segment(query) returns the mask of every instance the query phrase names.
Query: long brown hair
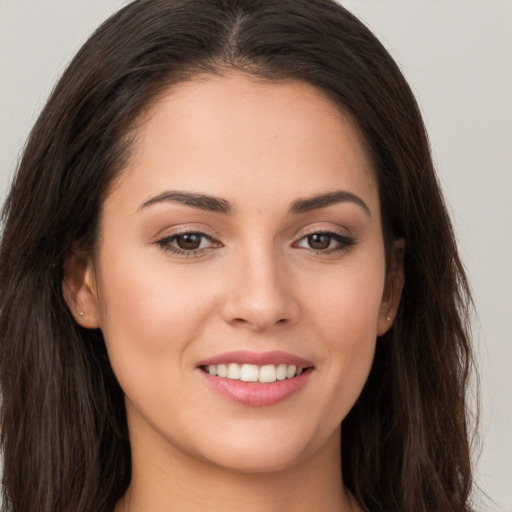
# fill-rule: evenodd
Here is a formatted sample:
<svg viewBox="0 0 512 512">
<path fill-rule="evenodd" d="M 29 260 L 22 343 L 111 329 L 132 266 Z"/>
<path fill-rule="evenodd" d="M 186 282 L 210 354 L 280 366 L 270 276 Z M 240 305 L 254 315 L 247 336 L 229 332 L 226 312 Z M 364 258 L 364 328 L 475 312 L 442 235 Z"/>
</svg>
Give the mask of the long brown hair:
<svg viewBox="0 0 512 512">
<path fill-rule="evenodd" d="M 63 266 L 74 249 L 90 250 L 95 242 L 101 205 L 110 184 L 129 156 L 131 139 L 137 119 L 164 89 L 200 73 L 223 73 L 235 69 L 271 80 L 300 80 L 315 85 L 354 117 L 366 140 L 378 181 L 386 240 L 405 238 L 405 284 L 398 316 L 392 329 L 378 341 L 374 364 L 364 390 L 342 425 L 343 480 L 366 511 L 468 511 L 472 484 L 465 394 L 472 358 L 466 323 L 471 298 L 433 166 L 428 141 L 417 103 L 397 65 L 371 32 L 345 9 L 331 0 L 136 0 L 107 20 L 83 46 L 59 81 L 33 129 L 3 211 L 4 226 L 0 251 L 0 381 L 2 393 L 1 430 L 4 511 L 75 512 L 110 511 L 129 486 L 131 468 L 130 449 L 122 391 L 111 370 L 101 331 L 83 329 L 74 322 L 62 295 Z"/>
</svg>

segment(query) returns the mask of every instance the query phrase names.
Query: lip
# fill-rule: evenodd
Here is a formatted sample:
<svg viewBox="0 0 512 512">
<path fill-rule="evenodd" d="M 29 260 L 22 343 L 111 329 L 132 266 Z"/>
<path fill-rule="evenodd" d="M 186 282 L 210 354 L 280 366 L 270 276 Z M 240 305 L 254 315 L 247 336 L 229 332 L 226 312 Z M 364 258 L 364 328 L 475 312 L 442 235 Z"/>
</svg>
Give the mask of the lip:
<svg viewBox="0 0 512 512">
<path fill-rule="evenodd" d="M 210 388 L 225 397 L 235 402 L 246 406 L 259 407 L 273 405 L 284 401 L 300 391 L 307 383 L 313 371 L 313 363 L 307 360 L 290 353 L 275 351 L 259 353 L 247 351 L 236 351 L 217 355 L 200 361 L 197 366 L 197 370 Z M 211 375 L 200 368 L 205 366 L 231 363 L 244 364 L 253 364 L 258 366 L 285 364 L 305 368 L 304 372 L 294 378 L 268 383 L 248 382 Z"/>
<path fill-rule="evenodd" d="M 256 352 L 248 351 L 233 351 L 214 356 L 200 361 L 197 365 L 198 367 L 203 366 L 234 363 L 241 364 L 251 364 L 261 366 L 272 364 L 276 365 L 281 364 L 293 365 L 304 368 L 312 367 L 313 363 L 296 355 L 281 351 Z"/>
<path fill-rule="evenodd" d="M 211 388 L 215 391 L 233 401 L 248 406 L 258 407 L 276 404 L 285 400 L 301 390 L 304 387 L 313 371 L 312 368 L 309 368 L 300 375 L 296 377 L 270 383 L 248 382 L 213 376 L 199 369 L 197 370 Z"/>
</svg>

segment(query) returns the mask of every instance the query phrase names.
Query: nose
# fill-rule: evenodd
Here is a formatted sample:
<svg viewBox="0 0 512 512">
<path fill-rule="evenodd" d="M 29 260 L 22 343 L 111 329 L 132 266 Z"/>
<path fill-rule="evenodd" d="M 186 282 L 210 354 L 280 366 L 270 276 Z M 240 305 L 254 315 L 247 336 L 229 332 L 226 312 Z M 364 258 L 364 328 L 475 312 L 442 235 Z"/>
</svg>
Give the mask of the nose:
<svg viewBox="0 0 512 512">
<path fill-rule="evenodd" d="M 276 256 L 273 251 L 269 251 L 265 254 L 252 255 L 245 257 L 241 256 L 236 263 L 230 266 L 228 277 L 229 282 L 228 291 L 222 310 L 223 319 L 231 325 L 237 327 L 244 327 L 254 331 L 264 331 L 275 327 L 294 324 L 299 318 L 299 305 L 294 292 L 294 283 L 282 259 Z"/>
</svg>

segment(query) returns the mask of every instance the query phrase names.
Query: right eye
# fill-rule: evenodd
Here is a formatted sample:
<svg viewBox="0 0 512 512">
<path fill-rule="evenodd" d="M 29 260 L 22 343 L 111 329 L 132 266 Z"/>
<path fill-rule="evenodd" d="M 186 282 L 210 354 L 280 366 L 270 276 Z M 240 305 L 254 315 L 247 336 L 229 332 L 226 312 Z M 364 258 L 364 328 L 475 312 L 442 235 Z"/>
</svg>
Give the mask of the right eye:
<svg viewBox="0 0 512 512">
<path fill-rule="evenodd" d="M 216 241 L 206 234 L 199 232 L 185 232 L 164 237 L 156 242 L 158 246 L 169 252 L 180 255 L 189 256 L 196 256 L 208 250 L 221 246 L 220 242 Z"/>
</svg>

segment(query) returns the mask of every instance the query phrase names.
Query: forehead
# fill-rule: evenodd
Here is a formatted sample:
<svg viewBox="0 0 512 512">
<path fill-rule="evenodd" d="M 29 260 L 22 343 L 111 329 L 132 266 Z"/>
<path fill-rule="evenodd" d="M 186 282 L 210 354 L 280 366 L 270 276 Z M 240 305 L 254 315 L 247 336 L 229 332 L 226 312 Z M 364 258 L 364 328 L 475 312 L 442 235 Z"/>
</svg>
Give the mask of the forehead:
<svg viewBox="0 0 512 512">
<path fill-rule="evenodd" d="M 376 200 L 376 179 L 363 139 L 355 121 L 325 94 L 311 85 L 297 81 L 274 82 L 254 78 L 241 73 L 225 76 L 200 76 L 172 87 L 158 99 L 139 121 L 129 163 L 120 176 L 118 185 L 130 179 L 134 188 L 141 193 L 153 194 L 164 188 L 191 190 L 222 196 L 237 195 L 249 191 L 268 202 L 272 191 L 280 191 L 276 198 L 288 195 L 293 198 L 325 192 L 331 189 L 347 188 Z"/>
</svg>

